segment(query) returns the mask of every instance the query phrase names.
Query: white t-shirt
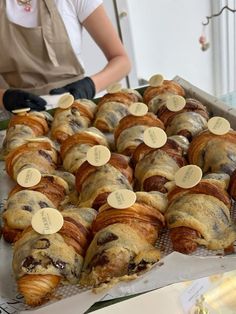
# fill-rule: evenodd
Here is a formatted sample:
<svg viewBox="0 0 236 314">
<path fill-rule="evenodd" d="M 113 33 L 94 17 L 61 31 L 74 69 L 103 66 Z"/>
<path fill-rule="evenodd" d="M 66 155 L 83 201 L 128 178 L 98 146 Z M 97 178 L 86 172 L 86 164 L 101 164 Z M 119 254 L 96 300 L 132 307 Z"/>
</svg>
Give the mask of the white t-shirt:
<svg viewBox="0 0 236 314">
<path fill-rule="evenodd" d="M 83 29 L 82 24 L 85 19 L 100 5 L 102 4 L 102 0 L 54 0 L 56 6 L 62 18 L 64 23 L 72 45 L 74 51 L 78 59 L 81 63 L 83 65 L 81 58 L 82 32 Z M 26 12 L 23 5 L 19 5 L 16 0 L 6 0 L 6 7 L 7 15 L 10 21 L 16 24 L 21 25 L 25 27 L 35 27 L 39 25 L 38 14 L 38 2 L 43 0 L 31 0 L 31 7 L 32 7 L 30 12 Z"/>
</svg>

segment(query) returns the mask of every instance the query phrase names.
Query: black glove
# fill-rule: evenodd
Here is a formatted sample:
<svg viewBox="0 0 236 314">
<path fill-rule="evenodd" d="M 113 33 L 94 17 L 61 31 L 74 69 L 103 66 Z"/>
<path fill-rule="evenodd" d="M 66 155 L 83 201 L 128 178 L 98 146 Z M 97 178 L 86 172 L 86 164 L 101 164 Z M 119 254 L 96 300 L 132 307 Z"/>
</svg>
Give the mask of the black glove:
<svg viewBox="0 0 236 314">
<path fill-rule="evenodd" d="M 40 111 L 45 110 L 46 102 L 45 100 L 38 96 L 31 93 L 26 92 L 22 90 L 8 89 L 4 92 L 3 97 L 3 104 L 6 109 L 6 110 L 11 111 L 16 109 L 25 108 L 30 108 L 33 110 Z"/>
<path fill-rule="evenodd" d="M 55 95 L 59 94 L 68 93 L 68 92 L 73 95 L 75 99 L 83 99 L 81 98 L 91 99 L 95 96 L 95 92 L 96 92 L 94 83 L 91 78 L 87 77 L 72 83 L 60 88 L 52 89 L 50 92 L 51 95 Z"/>
</svg>

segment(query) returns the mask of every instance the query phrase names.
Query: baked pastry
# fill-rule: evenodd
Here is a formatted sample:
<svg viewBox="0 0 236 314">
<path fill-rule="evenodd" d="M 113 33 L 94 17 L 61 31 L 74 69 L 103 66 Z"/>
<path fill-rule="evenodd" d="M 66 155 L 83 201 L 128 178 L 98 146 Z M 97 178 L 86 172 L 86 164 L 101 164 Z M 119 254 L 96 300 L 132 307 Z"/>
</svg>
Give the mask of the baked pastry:
<svg viewBox="0 0 236 314">
<path fill-rule="evenodd" d="M 62 143 L 60 153 L 61 151 L 61 156 L 63 161 L 63 165 L 64 169 L 72 173 L 75 173 L 83 162 L 86 160 L 86 156 L 88 149 L 95 145 L 103 145 L 107 147 L 109 146 L 105 135 L 95 127 L 91 127 L 80 131 L 78 133 L 71 136 L 66 140 Z"/>
<path fill-rule="evenodd" d="M 93 233 L 95 234 L 106 227 L 110 225 L 118 223 L 127 224 L 139 233 L 144 238 L 153 245 L 155 245 L 157 239 L 160 231 L 164 224 L 164 217 L 159 208 L 161 207 L 163 211 L 163 207 L 165 195 L 156 197 L 153 194 L 149 201 L 149 193 L 145 192 L 141 192 L 138 197 L 135 203 L 131 206 L 127 208 L 123 209 L 117 209 L 112 207 L 107 203 L 100 207 L 98 214 L 92 226 Z M 160 199 L 160 203 L 158 202 Z"/>
<path fill-rule="evenodd" d="M 98 232 L 93 239 L 86 253 L 83 268 L 82 270 L 80 284 L 84 286 L 97 286 L 103 283 L 108 283 L 116 278 L 121 280 L 124 275 L 126 280 L 135 278 L 132 275 L 140 273 L 148 269 L 160 259 L 160 251 L 146 241 L 147 240 L 133 229 L 133 228 L 126 224 L 117 223 L 108 226 Z"/>
<path fill-rule="evenodd" d="M 107 196 L 112 192 L 118 189 L 127 189 L 132 190 L 133 177 L 133 173 L 132 169 L 129 165 L 128 161 L 126 157 L 120 154 L 112 153 L 110 159 L 108 163 L 102 166 L 98 167 L 93 166 L 86 161 L 81 165 L 76 174 L 76 188 L 79 193 L 79 207 L 91 207 L 97 209 L 106 202 Z"/>
<path fill-rule="evenodd" d="M 73 104 L 69 108 L 65 109 L 57 108 L 55 112 L 53 121 L 51 129 L 51 137 L 61 143 L 69 137 L 69 136 L 74 134 L 81 130 L 90 126 L 97 108 L 96 104 L 93 101 L 85 99 L 78 99 L 80 100 L 75 100 Z"/>
<path fill-rule="evenodd" d="M 52 173 L 56 167 L 58 162 L 58 154 L 55 146 L 53 142 L 46 138 L 46 140 L 34 141 L 32 142 L 30 141 L 18 147 L 9 153 L 6 157 L 6 170 L 9 176 L 15 180 L 20 171 L 26 168 L 31 167 L 38 169 L 42 173 Z"/>
<path fill-rule="evenodd" d="M 188 155 L 189 163 L 197 165 L 203 170 L 203 173 L 211 172 L 218 173 L 218 172 L 223 173 L 221 172 L 231 175 L 236 168 L 236 131 L 230 130 L 227 134 L 221 135 L 216 135 L 212 133 L 208 130 L 206 130 L 201 133 L 195 136 L 189 147 Z"/>
<path fill-rule="evenodd" d="M 202 179 L 199 184 L 198 184 L 192 188 L 186 189 L 175 187 L 168 195 L 169 204 L 165 214 L 167 224 L 170 231 L 170 235 L 174 250 L 187 254 L 195 251 L 198 245 L 202 245 L 212 250 L 224 249 L 232 245 L 232 244 L 236 239 L 236 229 L 231 220 L 230 215 L 231 200 L 228 194 L 220 185 L 216 184 L 215 179 Z"/>
<path fill-rule="evenodd" d="M 30 226 L 25 230 L 18 241 L 14 244 L 13 264 L 13 268 L 17 281 L 18 290 L 24 297 L 26 304 L 33 306 L 40 305 L 50 299 L 54 290 L 61 282 L 73 284 L 78 283 L 83 262 L 83 256 L 91 238 L 90 226 L 96 214 L 94 210 L 89 208 L 85 209 L 72 209 L 69 211 L 62 212 L 64 219 L 64 225 L 58 233 L 47 235 L 42 235 L 36 232 Z"/>
<path fill-rule="evenodd" d="M 3 143 L 2 150 L 4 156 L 14 149 L 27 142 L 27 139 L 32 138 L 39 136 L 42 136 L 48 133 L 50 121 L 52 120 L 52 116 L 46 112 L 42 112 L 40 115 L 35 112 L 28 112 L 30 113 L 25 113 L 21 115 L 13 115 L 9 121 L 8 128 L 6 132 L 6 136 Z"/>
<path fill-rule="evenodd" d="M 143 143 L 138 146 L 134 152 L 132 158 L 132 162 L 135 168 L 134 173 L 135 178 L 137 181 L 137 189 L 143 191 L 158 191 L 164 193 L 168 192 L 169 189 L 174 181 L 174 176 L 178 169 L 186 164 L 185 158 L 183 156 L 183 151 L 176 141 L 168 139 L 166 143 L 163 147 L 159 148 L 152 148 Z"/>
<path fill-rule="evenodd" d="M 187 98 L 185 106 L 182 110 L 175 112 L 168 109 L 165 104 L 160 107 L 157 111 L 157 115 L 160 120 L 164 123 L 165 129 L 168 136 L 175 135 L 182 135 L 186 137 L 191 141 L 192 137 L 199 133 L 203 130 L 207 128 L 207 123 L 209 116 L 206 107 L 199 101 L 195 99 Z"/>
<path fill-rule="evenodd" d="M 174 81 L 170 80 L 164 80 L 162 84 L 162 85 L 154 87 L 152 86 L 147 87 L 144 92 L 143 97 L 144 103 L 148 104 L 149 110 L 149 111 L 154 113 L 156 114 L 158 110 L 161 106 L 165 105 L 166 101 L 169 96 L 178 95 L 183 97 L 185 96 L 185 92 L 183 88 L 179 84 Z"/>
<path fill-rule="evenodd" d="M 149 127 L 158 127 L 164 130 L 164 125 L 153 113 L 148 113 L 144 116 L 138 116 L 128 115 L 121 119 L 118 125 L 115 129 L 114 135 L 116 150 L 120 153 L 130 156 L 138 145 L 143 142 L 143 134 L 145 130 Z"/>
<path fill-rule="evenodd" d="M 129 107 L 135 100 L 134 94 L 127 93 L 121 92 L 116 92 L 118 93 L 107 94 L 102 97 L 98 103 L 98 108 L 94 122 L 94 126 L 100 130 L 104 132 L 113 132 L 115 127 L 116 127 L 121 119 L 125 116 L 129 114 Z"/>
<path fill-rule="evenodd" d="M 8 242 L 14 242 L 18 238 L 20 233 L 27 227 L 31 224 L 32 217 L 39 209 L 47 207 L 55 208 L 59 208 L 60 204 L 65 198 L 68 191 L 68 185 L 65 180 L 57 176 L 51 175 L 44 175 L 41 180 L 38 184 L 30 188 L 24 188 L 18 185 L 11 191 L 8 197 L 6 204 L 6 209 L 3 213 L 3 219 L 4 223 L 3 228 L 3 233 L 4 239 Z"/>
</svg>

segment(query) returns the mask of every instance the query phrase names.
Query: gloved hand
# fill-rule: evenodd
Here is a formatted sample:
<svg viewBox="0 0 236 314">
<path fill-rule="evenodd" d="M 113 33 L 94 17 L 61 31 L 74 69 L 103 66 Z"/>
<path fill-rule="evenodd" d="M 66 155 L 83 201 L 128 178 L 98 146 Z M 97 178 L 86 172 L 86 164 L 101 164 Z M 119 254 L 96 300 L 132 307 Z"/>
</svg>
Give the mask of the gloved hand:
<svg viewBox="0 0 236 314">
<path fill-rule="evenodd" d="M 65 93 L 69 93 L 68 92 L 73 95 L 75 99 L 83 99 L 81 98 L 91 99 L 95 96 L 95 92 L 96 92 L 94 83 L 91 78 L 87 77 L 72 83 L 60 88 L 52 89 L 50 92 L 51 95 L 56 95 Z"/>
<path fill-rule="evenodd" d="M 33 110 L 40 111 L 45 110 L 46 102 L 45 100 L 38 96 L 31 93 L 26 92 L 22 90 L 8 89 L 4 92 L 3 97 L 3 104 L 6 109 L 6 110 L 10 111 L 23 108 L 30 108 Z"/>
</svg>

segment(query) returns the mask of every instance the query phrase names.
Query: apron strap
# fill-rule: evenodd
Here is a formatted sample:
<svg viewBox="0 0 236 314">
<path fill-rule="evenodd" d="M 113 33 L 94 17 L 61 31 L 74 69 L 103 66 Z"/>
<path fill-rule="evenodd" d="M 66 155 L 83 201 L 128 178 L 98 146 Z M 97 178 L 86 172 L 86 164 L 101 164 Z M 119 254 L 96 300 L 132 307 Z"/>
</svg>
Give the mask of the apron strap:
<svg viewBox="0 0 236 314">
<path fill-rule="evenodd" d="M 49 58 L 54 66 L 56 67 L 60 66 L 57 59 L 56 54 L 51 44 L 53 37 L 53 31 L 52 22 L 55 17 L 55 2 L 54 4 L 52 0 L 43 0 L 39 1 L 39 7 L 41 19 L 42 32 L 43 38 L 45 45 Z M 49 15 L 49 18 L 46 18 L 47 15 Z"/>
</svg>

